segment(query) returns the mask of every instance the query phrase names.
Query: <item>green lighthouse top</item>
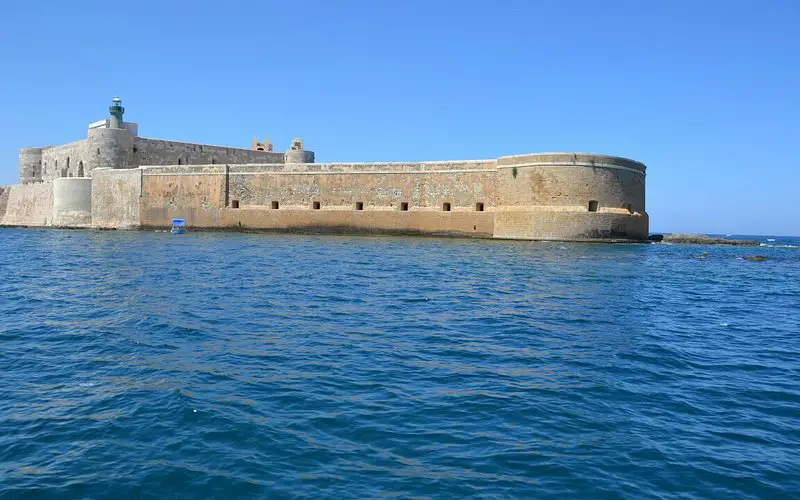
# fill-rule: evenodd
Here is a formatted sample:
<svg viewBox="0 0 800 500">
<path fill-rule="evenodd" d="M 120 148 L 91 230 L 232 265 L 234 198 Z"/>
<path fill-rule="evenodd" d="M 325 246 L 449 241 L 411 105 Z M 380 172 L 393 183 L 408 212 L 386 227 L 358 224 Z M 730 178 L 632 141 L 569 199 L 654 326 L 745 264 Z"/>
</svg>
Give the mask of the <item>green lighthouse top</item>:
<svg viewBox="0 0 800 500">
<path fill-rule="evenodd" d="M 120 125 L 123 121 L 123 115 L 125 110 L 121 103 L 121 99 L 118 97 L 112 98 L 112 103 L 109 109 L 110 114 L 115 118 Z"/>
</svg>

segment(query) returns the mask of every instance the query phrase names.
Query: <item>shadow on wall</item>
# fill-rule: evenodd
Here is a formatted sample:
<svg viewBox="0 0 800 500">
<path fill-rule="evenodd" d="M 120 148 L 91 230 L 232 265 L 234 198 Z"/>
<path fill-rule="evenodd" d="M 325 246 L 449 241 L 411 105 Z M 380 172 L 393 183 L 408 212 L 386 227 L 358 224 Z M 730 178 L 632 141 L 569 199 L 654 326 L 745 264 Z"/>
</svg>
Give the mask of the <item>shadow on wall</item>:
<svg viewBox="0 0 800 500">
<path fill-rule="evenodd" d="M 10 188 L 2 186 L 0 186 L 0 223 L 2 223 L 2 220 L 6 213 Z"/>
</svg>

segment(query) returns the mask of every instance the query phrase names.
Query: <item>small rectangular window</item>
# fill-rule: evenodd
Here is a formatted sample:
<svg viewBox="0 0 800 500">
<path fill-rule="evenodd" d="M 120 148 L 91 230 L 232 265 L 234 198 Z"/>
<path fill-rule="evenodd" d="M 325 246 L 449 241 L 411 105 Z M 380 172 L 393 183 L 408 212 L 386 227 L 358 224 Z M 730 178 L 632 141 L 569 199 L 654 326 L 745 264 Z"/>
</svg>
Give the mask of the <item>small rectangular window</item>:
<svg viewBox="0 0 800 500">
<path fill-rule="evenodd" d="M 239 200 L 232 200 L 231 205 L 232 208 L 237 209 L 240 207 L 240 203 Z"/>
<path fill-rule="evenodd" d="M 594 200 L 590 200 L 588 206 L 588 211 L 591 212 L 597 212 L 598 210 L 598 201 Z"/>
<path fill-rule="evenodd" d="M 321 205 L 319 201 L 314 201 L 312 206 L 314 210 L 319 210 L 321 207 Z"/>
<path fill-rule="evenodd" d="M 476 211 L 480 212 L 484 211 L 484 203 L 482 202 L 477 202 L 475 208 Z"/>
<path fill-rule="evenodd" d="M 451 203 L 447 202 L 445 202 L 444 204 L 443 202 L 443 206 L 442 210 L 447 212 L 451 211 Z"/>
<path fill-rule="evenodd" d="M 363 210 L 364 206 L 363 202 L 356 202 L 355 205 L 355 210 Z"/>
<path fill-rule="evenodd" d="M 401 202 L 400 206 L 400 210 L 403 211 L 408 211 L 409 209 L 409 204 L 406 202 Z"/>
<path fill-rule="evenodd" d="M 628 203 L 626 206 L 627 210 L 631 213 L 633 213 L 632 204 Z"/>
<path fill-rule="evenodd" d="M 272 201 L 271 204 L 271 208 L 274 209 L 279 209 L 279 202 L 277 201 Z"/>
</svg>

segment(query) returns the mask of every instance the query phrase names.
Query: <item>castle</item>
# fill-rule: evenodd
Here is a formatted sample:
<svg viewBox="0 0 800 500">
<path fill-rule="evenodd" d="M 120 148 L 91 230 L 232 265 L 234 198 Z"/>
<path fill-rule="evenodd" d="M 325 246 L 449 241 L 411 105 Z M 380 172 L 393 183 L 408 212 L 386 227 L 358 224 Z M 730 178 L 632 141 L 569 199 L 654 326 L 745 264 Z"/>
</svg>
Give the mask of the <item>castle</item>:
<svg viewBox="0 0 800 500">
<path fill-rule="evenodd" d="M 305 232 L 342 232 L 384 234 L 419 234 L 541 240 L 606 241 L 642 241 L 648 237 L 648 217 L 645 210 L 645 165 L 633 160 L 605 155 L 574 153 L 545 153 L 504 156 L 496 159 L 405 163 L 315 163 L 315 153 L 305 150 L 302 139 L 295 139 L 287 152 L 274 152 L 271 142 L 254 140 L 250 149 L 166 141 L 139 137 L 137 124 L 123 121 L 124 110 L 119 98 L 113 99 L 107 119 L 89 124 L 87 139 L 57 146 L 19 150 L 19 184 L 0 188 L 0 225 L 135 229 L 168 227 L 172 218 L 184 218 L 191 229 L 235 228 Z"/>
</svg>

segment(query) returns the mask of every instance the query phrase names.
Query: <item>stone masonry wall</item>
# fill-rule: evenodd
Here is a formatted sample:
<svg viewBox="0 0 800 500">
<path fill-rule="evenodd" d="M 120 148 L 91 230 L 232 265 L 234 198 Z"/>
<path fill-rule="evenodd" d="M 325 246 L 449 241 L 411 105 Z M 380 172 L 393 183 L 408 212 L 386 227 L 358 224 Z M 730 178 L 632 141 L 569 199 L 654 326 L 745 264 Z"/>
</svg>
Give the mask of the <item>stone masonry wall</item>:
<svg viewBox="0 0 800 500">
<path fill-rule="evenodd" d="M 312 208 L 313 202 L 320 202 L 320 208 L 335 208 L 350 209 L 358 202 L 362 202 L 365 210 L 397 210 L 402 202 L 407 202 L 410 210 L 441 210 L 444 203 L 450 203 L 452 211 L 473 210 L 476 203 L 481 202 L 487 209 L 494 204 L 494 183 L 495 171 L 492 162 L 451 162 L 436 164 L 320 164 L 308 165 L 297 171 L 285 170 L 264 171 L 246 166 L 230 166 L 230 198 L 238 200 L 241 207 L 271 206 L 274 201 L 285 207 Z"/>
<path fill-rule="evenodd" d="M 100 129 L 90 131 L 90 139 L 47 150 L 48 160 L 59 159 L 59 170 L 48 163 L 48 172 L 62 174 L 62 158 L 70 154 L 70 172 L 75 168 L 74 158 L 81 162 L 81 152 L 97 157 L 84 163 L 91 166 L 91 223 L 96 228 L 168 227 L 172 218 L 185 218 L 190 228 L 246 228 L 287 231 L 428 234 L 528 239 L 581 240 L 644 240 L 648 233 L 648 219 L 645 209 L 645 165 L 631 160 L 600 155 L 564 154 L 534 154 L 488 160 L 410 163 L 282 163 L 283 154 L 134 138 L 125 130 Z M 11 225 L 53 225 L 53 182 L 34 182 L 0 189 L 1 224 Z M 186 165 L 171 165 L 130 168 L 131 163 L 148 158 L 163 161 L 197 161 L 208 157 L 226 159 L 252 154 L 269 157 L 267 163 Z M 69 189 L 64 194 L 70 199 L 81 194 Z M 97 168 L 109 163 L 116 168 Z"/>
<path fill-rule="evenodd" d="M 125 130 L 99 128 L 90 130 L 88 138 L 61 145 L 42 148 L 41 155 L 41 180 L 51 180 L 61 177 L 89 177 L 95 168 L 135 168 L 141 165 L 178 165 L 179 158 L 183 165 L 259 163 L 280 164 L 284 162 L 285 153 L 254 151 L 245 149 L 177 142 L 135 137 Z"/>
<path fill-rule="evenodd" d="M 645 166 L 638 162 L 622 158 L 600 155 L 549 153 L 498 158 L 497 185 L 498 205 L 495 217 L 495 236 L 505 238 L 579 240 L 605 240 L 646 239 L 648 232 L 648 219 L 645 212 Z"/>
<path fill-rule="evenodd" d="M 343 232 L 382 232 L 448 234 L 491 236 L 493 229 L 491 211 L 494 201 L 494 162 L 445 162 L 426 164 L 344 164 L 285 165 L 250 165 L 150 168 L 143 169 L 143 191 L 141 219 L 144 226 L 167 226 L 173 217 L 185 218 L 190 227 L 246 227 L 266 229 Z M 449 210 L 444 210 L 444 203 L 449 203 Z M 278 203 L 278 209 L 273 208 L 273 201 Z"/>
<path fill-rule="evenodd" d="M 626 164 L 617 165 L 614 158 L 607 160 L 599 155 L 593 155 L 591 160 L 574 162 L 565 155 L 522 155 L 517 157 L 501 158 L 498 163 L 498 189 L 502 196 L 503 206 L 526 206 L 573 207 L 578 211 L 588 211 L 589 200 L 597 201 L 598 211 L 617 211 L 628 212 L 629 205 L 632 212 L 644 212 L 645 173 Z"/>
<path fill-rule="evenodd" d="M 42 179 L 51 181 L 56 178 L 61 177 L 78 177 L 79 166 L 83 161 L 84 167 L 84 175 L 86 175 L 87 165 L 90 161 L 91 156 L 88 147 L 88 140 L 85 139 L 62 145 L 47 147 L 42 150 Z"/>
<path fill-rule="evenodd" d="M 0 225 L 19 226 L 46 226 L 52 224 L 53 202 L 53 185 L 49 182 L 35 182 L 26 184 L 19 184 L 8 187 L 7 204 L 5 214 L 0 221 Z"/>
<path fill-rule="evenodd" d="M 495 223 L 494 237 L 512 239 L 554 240 L 586 241 L 599 240 L 643 240 L 647 238 L 648 219 L 646 215 L 635 215 L 616 213 L 597 213 L 553 210 L 549 209 L 499 209 L 494 213 Z"/>
<path fill-rule="evenodd" d="M 197 166 L 165 167 L 161 168 L 149 167 L 142 168 L 142 186 L 141 225 L 146 226 L 169 226 L 171 218 L 184 218 L 190 226 L 201 227 L 218 227 L 223 225 L 220 216 L 220 210 L 225 208 L 226 184 L 225 165 Z"/>
<path fill-rule="evenodd" d="M 96 228 L 111 229 L 134 229 L 140 227 L 140 208 L 142 173 L 141 169 L 99 169 L 93 172 L 91 194 L 92 226 Z"/>
<path fill-rule="evenodd" d="M 7 186 L 0 186 L 0 221 L 1 223 L 7 211 L 8 200 L 10 193 L 11 188 Z"/>
<path fill-rule="evenodd" d="M 146 138 L 135 138 L 132 163 L 134 166 L 157 165 L 178 165 L 180 160 L 181 165 L 229 164 L 250 163 L 283 163 L 285 154 L 278 152 L 268 152 L 208 145 L 159 140 Z"/>
<path fill-rule="evenodd" d="M 91 190 L 92 178 L 80 177 L 82 178 L 58 178 L 53 181 L 53 225 L 59 227 L 91 227 Z"/>
</svg>

